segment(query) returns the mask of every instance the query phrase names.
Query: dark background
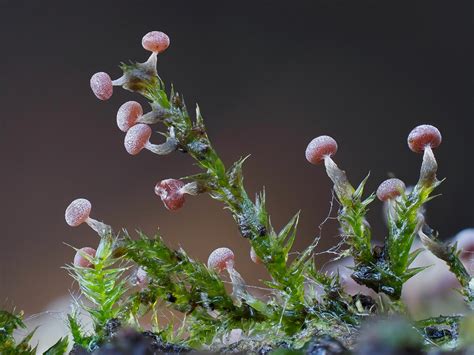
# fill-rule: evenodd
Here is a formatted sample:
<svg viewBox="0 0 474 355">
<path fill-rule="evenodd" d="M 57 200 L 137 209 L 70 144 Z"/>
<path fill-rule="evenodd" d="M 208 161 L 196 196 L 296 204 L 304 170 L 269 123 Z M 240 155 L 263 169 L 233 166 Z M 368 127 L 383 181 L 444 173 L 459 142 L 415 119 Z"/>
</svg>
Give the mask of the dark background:
<svg viewBox="0 0 474 355">
<path fill-rule="evenodd" d="M 408 132 L 419 123 L 433 123 L 442 131 L 444 142 L 435 152 L 440 164 L 440 176 L 448 178 L 439 191 L 444 195 L 429 204 L 429 221 L 446 238 L 466 227 L 473 227 L 473 83 L 473 10 L 471 1 L 251 1 L 12 1 L 0 0 L 0 56 L 0 219 L 0 303 L 15 304 L 29 314 L 39 311 L 74 285 L 61 266 L 71 261 L 74 253 L 64 242 L 80 247 L 97 245 L 97 238 L 88 227 L 69 228 L 64 221 L 64 209 L 73 198 L 86 197 L 93 202 L 92 216 L 118 228 L 141 229 L 151 234 L 158 227 L 172 246 L 182 245 L 193 257 L 205 261 L 210 251 L 219 246 L 231 246 L 237 254 L 237 267 L 252 284 L 266 275 L 264 269 L 249 262 L 247 241 L 241 238 L 227 210 L 206 196 L 189 198 L 184 209 L 174 214 L 166 211 L 152 189 L 159 179 L 188 175 L 199 171 L 183 153 L 159 158 L 146 151 L 133 158 L 123 148 L 123 133 L 116 128 L 115 114 L 121 103 L 138 97 L 117 88 L 111 101 L 100 102 L 90 93 L 89 78 L 94 72 L 103 70 L 118 78 L 118 64 L 129 59 L 144 60 L 148 55 L 141 47 L 141 36 L 151 30 L 163 30 L 171 37 L 171 46 L 159 59 L 159 73 L 167 83 L 173 82 L 186 98 L 190 110 L 198 100 L 215 147 L 228 165 L 242 155 L 252 154 L 245 168 L 246 184 L 251 194 L 266 186 L 269 208 L 275 225 L 280 228 L 297 210 L 303 209 L 296 251 L 310 243 L 327 213 L 331 196 L 330 184 L 322 168 L 309 165 L 303 156 L 307 143 L 318 134 L 330 134 L 338 140 L 340 148 L 335 161 L 346 170 L 355 185 L 371 170 L 368 190 L 372 192 L 389 173 L 394 173 L 408 184 L 416 182 L 421 156 L 410 152 L 405 144 Z M 385 232 L 379 202 L 374 203 L 369 217 L 377 239 L 383 238 Z M 328 225 L 323 231 L 322 249 L 337 242 L 335 225 Z"/>
</svg>

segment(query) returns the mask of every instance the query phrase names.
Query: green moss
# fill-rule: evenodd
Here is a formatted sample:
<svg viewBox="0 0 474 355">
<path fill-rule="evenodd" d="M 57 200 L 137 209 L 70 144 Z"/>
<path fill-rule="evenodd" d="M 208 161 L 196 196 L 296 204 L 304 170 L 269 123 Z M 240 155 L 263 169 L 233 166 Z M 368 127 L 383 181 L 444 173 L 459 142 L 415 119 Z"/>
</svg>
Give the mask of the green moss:
<svg viewBox="0 0 474 355">
<path fill-rule="evenodd" d="M 141 318 L 152 313 L 154 334 L 142 334 L 137 338 L 153 340 L 155 349 L 165 349 L 168 345 L 183 349 L 255 352 L 272 349 L 277 353 L 302 353 L 324 349 L 339 349 L 337 353 L 347 353 L 359 336 L 364 322 L 378 316 L 397 316 L 390 321 L 374 326 L 375 331 L 362 332 L 369 344 L 396 348 L 403 343 L 414 350 L 433 345 L 452 348 L 467 344 L 472 321 L 462 323 L 463 316 L 443 316 L 416 322 L 401 320 L 401 316 L 410 318 L 400 297 L 404 283 L 423 269 L 409 267 L 422 249 L 411 251 L 414 240 L 418 233 L 425 247 L 446 262 L 459 281 L 466 303 L 472 307 L 474 299 L 470 275 L 460 261 L 456 246 L 440 243 L 434 231 L 427 234 L 421 207 L 433 198 L 432 193 L 441 182 L 436 178 L 437 164 L 431 149 L 425 149 L 419 180 L 413 189 L 390 202 L 387 215 L 388 229 L 383 246 L 373 247 L 370 226 L 366 219 L 368 208 L 375 198 L 374 193 L 363 196 L 368 176 L 354 189 L 346 175 L 329 156 L 324 159 L 329 178 L 333 181 L 335 195 L 340 206 L 337 217 L 347 246 L 338 256 L 351 256 L 355 259 L 351 277 L 361 285 L 367 286 L 378 294 L 375 298 L 360 295 L 350 296 L 344 290 L 337 274 L 326 275 L 315 267 L 314 259 L 315 241 L 290 261 L 289 257 L 297 232 L 299 213 L 295 214 L 281 231 L 276 231 L 271 223 L 263 192 L 252 199 L 245 190 L 243 168 L 245 157 L 227 167 L 214 149 L 207 134 L 202 114 L 198 106 L 194 120 L 189 114 L 183 98 L 174 88 L 168 93 L 162 80 L 149 63 L 122 64 L 125 81 L 124 88 L 142 95 L 148 100 L 164 130 L 158 133 L 177 140 L 177 150 L 189 154 L 201 171 L 181 179 L 196 184 L 199 193 L 205 193 L 224 205 L 268 272 L 269 279 L 264 281 L 272 293 L 265 301 L 250 294 L 240 276 L 232 278 L 234 292 L 229 294 L 220 275 L 182 250 L 170 249 L 159 235 L 151 237 L 139 232 L 137 239 L 124 232 L 115 236 L 107 226 L 100 236 L 100 243 L 95 257 L 86 256 L 93 265 L 89 269 L 71 265 L 65 267 L 77 282 L 87 302 L 79 305 L 91 316 L 94 327 L 90 334 L 84 332 L 76 314 L 69 315 L 68 322 L 74 346 L 90 351 L 117 342 L 117 328 L 131 327 L 141 332 Z M 17 345 L 13 339 L 13 330 L 24 325 L 20 316 L 2 311 L 0 318 L 0 352 L 7 354 L 35 352 L 28 344 L 33 332 Z M 160 323 L 156 311 L 160 305 L 182 314 L 183 321 L 178 328 Z M 145 271 L 149 279 L 146 287 L 137 291 L 131 284 L 130 272 L 139 268 Z M 226 340 L 233 330 L 241 330 L 246 340 L 230 344 Z M 47 354 L 64 352 L 68 342 L 61 338 Z M 463 344 L 459 340 L 459 323 L 463 324 Z M 315 291 L 316 286 L 322 290 L 322 294 Z"/>
</svg>

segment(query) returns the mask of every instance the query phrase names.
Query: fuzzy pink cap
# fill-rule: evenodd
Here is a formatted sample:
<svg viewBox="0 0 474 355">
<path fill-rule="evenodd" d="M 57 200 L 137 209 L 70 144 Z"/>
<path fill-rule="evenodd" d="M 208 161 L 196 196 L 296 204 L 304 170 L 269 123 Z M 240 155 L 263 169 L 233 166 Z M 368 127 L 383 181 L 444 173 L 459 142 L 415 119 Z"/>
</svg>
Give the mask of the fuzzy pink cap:
<svg viewBox="0 0 474 355">
<path fill-rule="evenodd" d="M 137 155 L 140 151 L 144 149 L 150 138 L 152 133 L 151 129 L 148 125 L 144 124 L 137 124 L 130 128 L 127 132 L 124 141 L 124 145 L 127 152 L 132 155 Z"/>
<path fill-rule="evenodd" d="M 112 81 L 110 77 L 107 73 L 103 72 L 98 72 L 93 75 L 90 80 L 90 86 L 93 92 L 98 99 L 103 100 L 109 100 L 113 93 L 113 86 Z"/>
<path fill-rule="evenodd" d="M 117 125 L 121 131 L 126 132 L 133 126 L 135 125 L 138 118 L 143 115 L 143 111 L 142 107 L 139 102 L 133 101 L 128 101 L 123 104 L 119 109 L 116 117 L 117 121 Z"/>
<path fill-rule="evenodd" d="M 74 227 L 78 226 L 86 221 L 89 217 L 91 210 L 91 204 L 88 200 L 83 198 L 79 198 L 71 202 L 67 208 L 65 212 L 65 219 L 68 225 Z"/>
<path fill-rule="evenodd" d="M 170 44 L 170 40 L 168 36 L 164 33 L 159 31 L 151 31 L 145 35 L 142 39 L 142 44 L 143 48 L 147 50 L 152 52 L 156 52 L 160 53 L 164 51 L 168 48 Z"/>
<path fill-rule="evenodd" d="M 403 181 L 399 179 L 395 178 L 391 178 L 382 182 L 379 186 L 376 192 L 377 197 L 382 201 L 385 201 L 393 199 L 401 195 L 405 191 L 406 187 Z"/>
<path fill-rule="evenodd" d="M 338 146 L 336 141 L 331 137 L 326 135 L 322 135 L 313 139 L 308 145 L 306 149 L 305 155 L 307 160 L 311 163 L 316 165 L 322 162 L 326 156 L 333 156 L 337 152 Z"/>
<path fill-rule="evenodd" d="M 85 247 L 78 250 L 75 255 L 73 263 L 74 263 L 74 266 L 79 267 L 88 268 L 92 266 L 93 264 L 83 255 L 86 254 L 93 258 L 96 254 L 96 250 L 90 247 Z"/>
<path fill-rule="evenodd" d="M 209 255 L 208 262 L 208 268 L 221 272 L 229 268 L 232 268 L 234 263 L 234 254 L 231 249 L 224 247 L 216 249 Z"/>
<path fill-rule="evenodd" d="M 183 181 L 175 179 L 166 179 L 156 184 L 155 189 L 155 194 L 159 196 L 165 206 L 168 210 L 175 211 L 179 209 L 184 205 L 185 201 L 184 194 L 179 191 L 185 184 Z"/>
<path fill-rule="evenodd" d="M 412 130 L 409 135 L 407 140 L 409 148 L 414 152 L 418 153 L 422 153 L 427 145 L 432 148 L 436 148 L 442 143 L 442 137 L 440 131 L 435 127 L 431 125 L 419 125 Z"/>
</svg>

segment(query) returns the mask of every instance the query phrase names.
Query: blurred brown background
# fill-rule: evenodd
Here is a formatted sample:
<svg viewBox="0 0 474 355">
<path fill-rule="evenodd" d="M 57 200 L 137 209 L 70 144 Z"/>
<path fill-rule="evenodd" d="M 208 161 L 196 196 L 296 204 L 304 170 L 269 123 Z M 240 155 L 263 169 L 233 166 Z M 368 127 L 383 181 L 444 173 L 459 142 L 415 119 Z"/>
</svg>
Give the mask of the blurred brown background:
<svg viewBox="0 0 474 355">
<path fill-rule="evenodd" d="M 280 227 L 299 209 L 303 209 L 296 251 L 310 243 L 327 213 L 331 196 L 330 184 L 322 168 L 309 165 L 303 157 L 308 141 L 319 134 L 330 134 L 338 140 L 340 149 L 335 159 L 356 184 L 370 171 L 369 192 L 392 172 L 409 184 L 416 182 L 421 156 L 411 153 L 406 146 L 406 135 L 416 124 L 429 123 L 439 126 L 445 141 L 435 152 L 440 164 L 440 176 L 448 178 L 439 191 L 444 194 L 429 205 L 429 221 L 445 238 L 474 225 L 472 147 L 473 133 L 473 10 L 471 1 L 294 1 L 290 2 L 154 1 L 0 1 L 1 58 L 0 174 L 0 304 L 14 304 L 29 314 L 39 311 L 74 285 L 61 266 L 71 261 L 74 253 L 63 241 L 78 247 L 97 244 L 97 238 L 88 227 L 69 228 L 64 221 L 64 209 L 73 198 L 86 197 L 93 202 L 93 216 L 115 226 L 152 233 L 158 228 L 172 246 L 182 245 L 192 256 L 204 261 L 213 248 L 224 245 L 236 249 L 238 269 L 252 284 L 265 277 L 264 269 L 249 262 L 247 241 L 241 238 L 227 210 L 206 196 L 189 199 L 184 209 L 176 213 L 167 212 L 153 192 L 154 183 L 163 178 L 177 177 L 197 172 L 190 158 L 179 153 L 159 158 L 146 151 L 133 158 L 123 148 L 123 134 L 115 125 L 115 112 L 124 101 L 139 98 L 118 88 L 110 102 L 98 102 L 89 90 L 89 77 L 101 69 L 119 77 L 118 63 L 129 59 L 144 60 L 148 54 L 140 46 L 141 36 L 149 30 L 164 30 L 171 38 L 171 46 L 159 59 L 159 73 L 167 83 L 173 82 L 186 98 L 190 110 L 199 101 L 214 145 L 227 164 L 250 152 L 252 156 L 245 167 L 246 185 L 252 194 L 266 186 L 269 207 L 275 226 Z M 375 201 L 369 216 L 376 238 L 382 238 L 385 232 L 379 203 Z M 325 227 L 320 250 L 337 242 L 335 225 Z"/>
</svg>

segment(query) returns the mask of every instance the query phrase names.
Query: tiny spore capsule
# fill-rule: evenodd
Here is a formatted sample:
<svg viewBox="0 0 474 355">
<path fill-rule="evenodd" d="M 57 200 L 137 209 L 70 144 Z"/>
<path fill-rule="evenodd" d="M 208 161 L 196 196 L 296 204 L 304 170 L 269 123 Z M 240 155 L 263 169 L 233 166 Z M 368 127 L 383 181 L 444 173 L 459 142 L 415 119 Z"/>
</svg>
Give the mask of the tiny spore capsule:
<svg viewBox="0 0 474 355">
<path fill-rule="evenodd" d="M 170 40 L 168 36 L 164 33 L 159 31 L 152 31 L 144 35 L 142 39 L 142 44 L 143 48 L 149 51 L 153 52 L 160 53 L 164 51 L 168 48 L 170 44 Z"/>
<path fill-rule="evenodd" d="M 316 165 L 321 163 L 326 157 L 330 157 L 334 155 L 337 151 L 338 147 L 337 142 L 331 137 L 326 135 L 322 135 L 313 139 L 308 145 L 306 149 L 305 155 L 307 160 L 311 163 Z"/>
<path fill-rule="evenodd" d="M 393 199 L 399 196 L 404 192 L 406 188 L 404 182 L 399 179 L 395 178 L 391 178 L 382 182 L 379 186 L 376 192 L 377 197 L 382 201 L 385 201 Z"/>
<path fill-rule="evenodd" d="M 85 222 L 95 231 L 100 235 L 102 235 L 110 230 L 110 226 L 109 226 L 90 217 L 91 209 L 91 204 L 89 200 L 82 198 L 73 200 L 66 209 L 65 214 L 65 219 L 67 224 L 72 227 L 77 227 Z"/>
<path fill-rule="evenodd" d="M 137 123 L 138 118 L 143 115 L 143 111 L 142 107 L 139 102 L 133 101 L 128 101 L 123 104 L 119 109 L 116 117 L 117 121 L 117 125 L 121 131 L 126 132 L 133 126 Z"/>
<path fill-rule="evenodd" d="M 88 200 L 83 198 L 79 198 L 71 202 L 71 203 L 67 208 L 65 212 L 65 219 L 68 225 L 74 227 L 78 226 L 85 222 L 89 218 L 91 210 L 91 204 Z"/>
<path fill-rule="evenodd" d="M 208 268 L 221 272 L 227 269 L 232 269 L 234 265 L 234 254 L 231 249 L 224 247 L 216 249 L 209 255 L 207 266 L 208 264 Z"/>
<path fill-rule="evenodd" d="M 183 206 L 185 202 L 185 198 L 184 193 L 180 190 L 186 185 L 183 181 L 175 179 L 166 179 L 156 184 L 155 189 L 155 194 L 159 196 L 167 209 L 171 211 L 175 211 L 179 209 Z"/>
<path fill-rule="evenodd" d="M 151 128 L 145 124 L 137 124 L 132 127 L 128 130 L 124 140 L 124 145 L 127 152 L 132 155 L 136 155 L 140 153 L 146 146 L 149 142 L 152 132 Z"/>
<path fill-rule="evenodd" d="M 87 258 L 85 255 L 88 255 L 92 258 L 94 258 L 96 254 L 96 250 L 90 247 L 85 247 L 78 250 L 75 255 L 73 263 L 75 267 L 89 268 L 93 266 L 93 264 Z"/>
<path fill-rule="evenodd" d="M 90 86 L 94 94 L 98 99 L 103 100 L 109 100 L 113 93 L 113 86 L 111 78 L 107 73 L 103 72 L 98 72 L 93 75 L 90 80 Z"/>
<path fill-rule="evenodd" d="M 409 148 L 414 152 L 418 153 L 422 153 L 428 145 L 431 148 L 435 148 L 439 146 L 442 141 L 442 137 L 440 131 L 434 126 L 424 124 L 426 125 L 420 125 L 414 128 L 410 133 L 407 140 Z"/>
</svg>

